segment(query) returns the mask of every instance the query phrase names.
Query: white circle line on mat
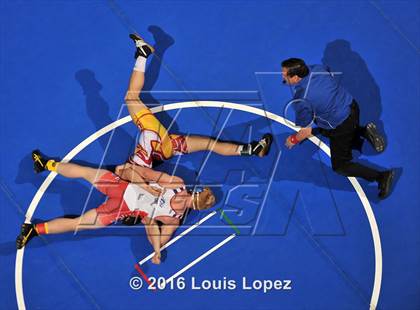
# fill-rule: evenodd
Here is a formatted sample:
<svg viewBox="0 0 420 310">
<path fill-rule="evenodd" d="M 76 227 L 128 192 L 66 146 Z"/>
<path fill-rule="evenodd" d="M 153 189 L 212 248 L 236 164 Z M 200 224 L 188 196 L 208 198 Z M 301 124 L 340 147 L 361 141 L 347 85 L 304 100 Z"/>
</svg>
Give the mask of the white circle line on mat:
<svg viewBox="0 0 420 310">
<path fill-rule="evenodd" d="M 374 283 L 370 303 L 370 309 L 375 309 L 379 299 L 382 277 L 382 252 L 380 235 L 375 217 L 371 206 L 359 182 L 353 177 L 348 177 L 357 194 L 363 205 L 370 227 L 374 245 L 375 263 Z M 292 122 L 276 114 L 254 107 L 235 103 L 216 101 L 189 101 L 169 104 L 151 108 L 152 113 L 187 108 L 208 107 L 233 109 L 265 117 L 297 131 L 299 127 L 295 126 Z M 91 135 L 80 143 L 63 158 L 62 162 L 68 162 L 91 143 L 116 128 L 131 121 L 130 116 L 127 116 L 104 127 Z M 23 290 L 22 273 L 24 248 L 17 250 L 15 264 L 15 287 L 18 310 L 26 310 Z M 31 220 L 34 213 L 43 195 L 56 176 L 56 173 L 51 172 L 40 187 L 33 198 L 25 216 L 27 223 Z M 330 148 L 316 137 L 311 137 L 309 140 L 318 146 L 330 157 Z"/>
</svg>

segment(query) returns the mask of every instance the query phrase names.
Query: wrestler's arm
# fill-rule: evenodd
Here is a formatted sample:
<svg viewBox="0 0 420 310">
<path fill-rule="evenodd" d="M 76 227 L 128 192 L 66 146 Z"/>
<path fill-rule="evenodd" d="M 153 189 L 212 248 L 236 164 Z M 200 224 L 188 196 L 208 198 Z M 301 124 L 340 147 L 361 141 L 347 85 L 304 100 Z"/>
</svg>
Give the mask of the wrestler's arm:
<svg viewBox="0 0 420 310">
<path fill-rule="evenodd" d="M 147 236 L 153 248 L 155 253 L 152 259 L 152 263 L 156 264 L 160 264 L 160 259 L 161 255 L 160 251 L 161 243 L 161 232 L 158 225 L 156 221 L 147 217 L 146 217 L 142 219 L 142 221 L 145 226 Z"/>
<path fill-rule="evenodd" d="M 154 188 L 149 185 L 147 180 L 136 170 L 137 169 L 132 168 L 137 166 L 130 164 L 123 164 L 125 165 L 120 165 L 116 167 L 115 172 L 120 178 L 127 181 L 135 184 L 141 187 L 147 191 L 148 192 L 155 196 L 159 196 L 161 193 L 160 191 Z M 143 167 L 138 167 L 141 168 Z"/>
<path fill-rule="evenodd" d="M 172 189 L 181 187 L 185 185 L 183 180 L 179 177 L 169 175 L 163 172 L 153 170 L 153 169 L 130 164 L 124 165 L 124 170 L 127 170 L 127 175 L 123 175 L 129 177 L 128 181 L 134 180 L 130 182 L 135 182 L 135 180 L 140 180 L 143 182 L 152 182 L 156 183 L 165 188 Z M 132 172 L 129 172 L 131 168 Z"/>
<path fill-rule="evenodd" d="M 161 217 L 157 218 L 164 223 L 163 224 L 160 229 L 161 229 L 160 245 L 163 246 L 171 239 L 173 234 L 179 226 L 179 219 L 177 219 L 169 217 L 165 217 L 165 219 L 161 219 Z"/>
</svg>

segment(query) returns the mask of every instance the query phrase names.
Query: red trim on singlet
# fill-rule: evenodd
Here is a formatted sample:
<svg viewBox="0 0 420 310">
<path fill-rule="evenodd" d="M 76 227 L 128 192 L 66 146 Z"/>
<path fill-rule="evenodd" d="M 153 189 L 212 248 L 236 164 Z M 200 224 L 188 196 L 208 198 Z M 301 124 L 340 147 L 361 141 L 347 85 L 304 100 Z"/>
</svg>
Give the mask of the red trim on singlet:
<svg viewBox="0 0 420 310">
<path fill-rule="evenodd" d="M 154 141 L 160 144 L 162 144 L 162 138 L 163 139 L 159 134 L 159 133 L 153 130 L 149 129 L 144 129 L 140 126 L 143 131 L 149 131 L 155 133 L 161 140 L 161 141 L 155 140 L 151 140 L 150 142 Z M 152 149 L 152 153 L 155 153 L 161 156 L 162 158 L 162 159 L 166 160 L 170 159 L 170 157 L 166 158 L 163 153 L 157 151 L 153 149 L 153 147 L 151 144 Z M 167 135 L 166 135 L 171 142 L 171 139 L 169 134 L 167 131 Z M 138 144 L 139 146 L 139 143 Z"/>
<path fill-rule="evenodd" d="M 184 154 L 188 153 L 187 147 L 186 140 L 185 136 L 181 135 L 170 135 L 172 146 L 174 152 L 178 152 Z M 172 136 L 177 136 L 173 138 L 172 137 Z"/>
<path fill-rule="evenodd" d="M 138 217 L 142 218 L 149 215 L 146 212 L 137 210 L 138 211 L 133 211 L 129 209 L 124 199 L 124 194 L 127 187 L 129 183 L 123 180 L 116 175 L 110 172 L 106 172 L 95 184 L 95 186 L 99 191 L 108 196 L 108 198 L 103 204 L 96 208 L 98 219 L 103 225 L 107 226 L 116 221 L 128 216 Z"/>
<path fill-rule="evenodd" d="M 147 155 L 147 151 L 139 144 L 139 149 L 138 151 L 134 153 L 134 155 L 139 157 L 145 164 L 150 165 L 152 164 L 153 158 L 152 159 L 153 154 L 150 154 L 150 158 L 147 158 L 146 155 Z"/>
</svg>

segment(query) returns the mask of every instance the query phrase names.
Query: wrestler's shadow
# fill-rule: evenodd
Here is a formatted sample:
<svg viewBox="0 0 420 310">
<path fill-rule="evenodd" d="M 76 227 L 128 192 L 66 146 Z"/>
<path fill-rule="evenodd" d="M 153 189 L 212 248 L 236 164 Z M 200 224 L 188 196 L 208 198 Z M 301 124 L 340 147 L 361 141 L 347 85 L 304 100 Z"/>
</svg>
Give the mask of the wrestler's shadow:
<svg viewBox="0 0 420 310">
<path fill-rule="evenodd" d="M 165 54 L 171 46 L 175 44 L 174 38 L 160 27 L 156 25 L 149 25 L 148 30 L 153 36 L 155 43 L 154 45 L 155 51 L 152 55 L 145 72 L 145 81 L 141 96 L 142 101 L 150 108 L 164 104 L 163 100 L 171 102 L 178 100 L 177 96 L 172 98 L 170 92 L 165 92 L 164 96 L 158 100 L 151 91 L 155 85 L 160 75 Z M 175 121 L 174 123 L 172 117 L 167 112 L 163 111 L 158 113 L 159 121 L 171 132 L 178 132 L 179 128 Z"/>
<path fill-rule="evenodd" d="M 153 250 L 147 238 L 144 227 L 143 225 L 128 226 L 124 225 L 119 222 L 101 229 L 87 230 L 80 231 L 76 233 L 72 232 L 60 234 L 54 234 L 46 236 L 40 236 L 33 239 L 27 246 L 30 248 L 42 248 L 52 244 L 59 243 L 79 242 L 85 240 L 92 239 L 96 240 L 102 238 L 114 237 L 125 238 L 131 238 L 133 243 L 135 243 L 139 250 L 135 253 L 133 253 L 135 259 L 142 258 L 149 254 Z M 0 243 L 0 256 L 6 256 L 16 252 L 16 245 L 15 241 L 8 241 L 10 242 Z M 80 215 L 67 215 L 66 218 L 74 218 Z M 41 221 L 49 220 L 48 218 Z M 19 234 L 17 230 L 16 235 Z"/>
<path fill-rule="evenodd" d="M 105 100 L 100 93 L 103 87 L 97 80 L 94 72 L 88 69 L 83 69 L 76 72 L 75 77 L 81 86 L 86 99 L 86 110 L 88 115 L 95 127 L 96 132 L 115 121 L 111 116 L 109 111 L 110 109 L 109 105 Z M 114 130 L 112 134 L 107 134 L 97 139 L 104 152 L 106 152 L 103 162 L 110 165 L 114 164 L 114 165 L 125 162 L 132 153 L 135 146 L 135 139 L 123 126 L 119 126 Z"/>
<path fill-rule="evenodd" d="M 374 122 L 377 126 L 380 133 L 386 138 L 384 123 L 381 118 L 382 114 L 382 106 L 380 89 L 362 56 L 351 48 L 351 42 L 341 39 L 337 39 L 327 44 L 325 48 L 322 60 L 323 64 L 329 67 L 332 71 L 339 72 L 337 76 L 340 80 L 342 86 L 350 92 L 359 104 L 360 110 L 360 122 L 363 126 L 370 122 Z M 365 147 L 368 143 L 363 146 L 363 153 L 370 155 L 375 155 L 377 154 L 372 147 Z"/>
<path fill-rule="evenodd" d="M 54 235 L 42 236 L 34 238 L 26 247 L 30 249 L 44 248 L 49 245 L 52 245 L 56 243 L 68 243 L 79 242 L 91 239 L 97 240 L 101 238 L 117 237 L 126 238 L 131 238 L 132 244 L 135 244 L 136 252 L 133 252 L 133 256 L 134 260 L 139 261 L 154 251 L 148 240 L 143 226 L 128 227 L 119 224 L 115 224 L 115 226 L 111 229 L 106 228 L 98 230 L 84 231 L 76 234 L 72 233 L 58 234 Z M 8 256 L 16 253 L 16 241 L 10 241 L 8 242 L 0 243 L 0 256 Z M 167 258 L 167 251 L 166 249 L 161 252 L 161 261 L 164 262 Z M 145 264 L 142 269 L 147 272 L 147 264 Z"/>
<path fill-rule="evenodd" d="M 90 209 L 99 205 L 104 200 L 103 195 L 96 191 L 92 191 L 92 195 L 89 195 L 90 189 L 90 185 L 86 181 L 73 179 L 65 179 L 59 176 L 57 176 L 47 190 L 47 195 L 58 195 L 59 206 L 48 206 L 52 208 L 61 208 L 64 215 L 80 214 L 83 210 L 83 208 L 86 204 L 86 209 Z M 30 153 L 20 161 L 19 166 L 18 173 L 15 179 L 15 184 L 31 184 L 36 191 L 40 187 L 49 173 L 45 172 L 42 174 L 36 174 L 33 169 L 33 164 Z M 33 221 L 41 220 L 35 217 L 34 216 Z"/>
<path fill-rule="evenodd" d="M 13 254 L 16 253 L 16 242 L 14 241 L 10 241 L 8 242 L 0 243 L 0 256 L 8 256 Z"/>
<path fill-rule="evenodd" d="M 95 190 L 89 195 L 91 186 L 86 181 L 71 179 L 67 179 L 57 176 L 47 190 L 46 195 L 58 195 L 59 206 L 47 206 L 51 208 L 62 208 L 62 217 L 74 218 L 80 216 L 84 209 L 88 210 L 96 207 L 104 201 L 104 196 Z M 38 190 L 48 174 L 48 171 L 41 174 L 36 174 L 33 169 L 33 162 L 30 153 L 20 160 L 18 172 L 15 178 L 15 184 L 31 184 L 35 190 Z M 52 235 L 47 238 L 37 238 L 31 242 L 30 246 L 38 247 L 45 246 L 45 243 L 54 242 L 77 241 L 79 238 L 69 238 L 68 234 Z M 6 255 L 16 251 L 15 242 L 11 241 L 0 245 L 0 255 Z M 40 218 L 35 213 L 31 220 L 34 223 L 43 222 L 51 218 Z M 94 166 L 88 163 L 79 161 L 77 162 L 87 166 Z M 23 222 L 23 214 L 20 214 Z M 19 232 L 17 229 L 16 236 Z"/>
<path fill-rule="evenodd" d="M 152 246 L 148 240 L 146 232 L 143 225 L 139 224 L 140 225 L 131 226 L 138 230 L 136 234 L 130 234 L 129 239 L 130 237 L 130 242 L 132 254 L 133 258 L 138 262 L 150 254 L 154 251 Z M 169 252 L 165 249 L 161 251 L 161 260 L 162 264 L 166 260 Z M 151 263 L 150 261 L 142 266 L 142 270 L 147 273 L 149 263 Z"/>
</svg>

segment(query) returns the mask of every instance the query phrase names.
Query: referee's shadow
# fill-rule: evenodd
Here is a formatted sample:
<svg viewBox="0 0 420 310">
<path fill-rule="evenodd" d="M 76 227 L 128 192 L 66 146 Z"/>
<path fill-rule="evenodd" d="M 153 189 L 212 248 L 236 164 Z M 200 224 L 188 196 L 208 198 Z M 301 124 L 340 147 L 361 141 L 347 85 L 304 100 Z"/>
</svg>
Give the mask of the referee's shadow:
<svg viewBox="0 0 420 310">
<path fill-rule="evenodd" d="M 323 53 L 322 63 L 330 68 L 333 72 L 339 72 L 342 74 L 337 74 L 340 80 L 341 85 L 354 97 L 359 104 L 360 110 L 360 122 L 363 127 L 369 122 L 374 122 L 382 135 L 383 134 L 386 141 L 386 134 L 383 121 L 381 120 L 382 112 L 382 101 L 380 89 L 362 56 L 351 48 L 351 42 L 341 39 L 337 39 L 327 44 Z M 366 146 L 366 142 L 363 148 L 363 153 L 370 155 L 378 154 L 371 148 Z"/>
</svg>

